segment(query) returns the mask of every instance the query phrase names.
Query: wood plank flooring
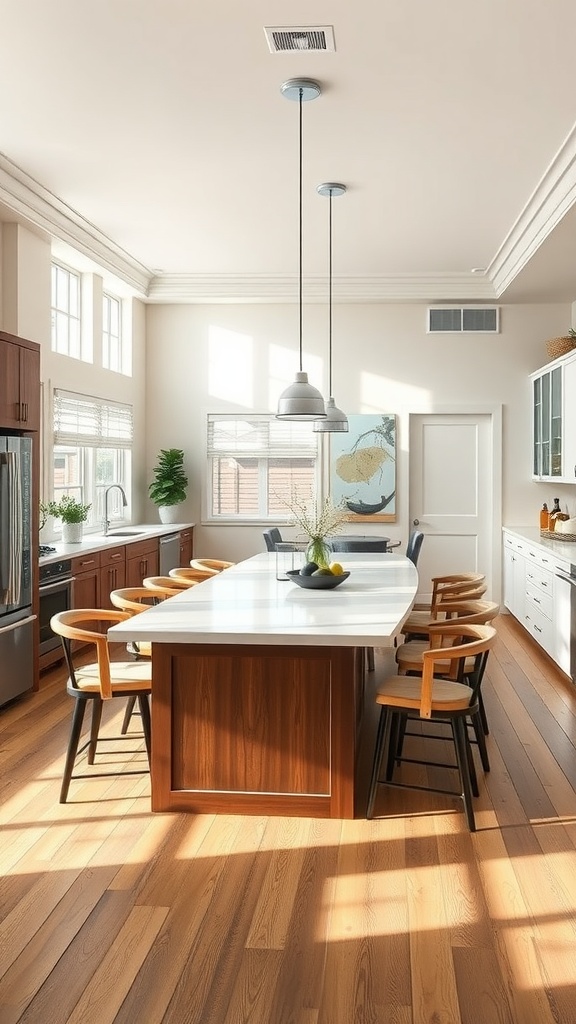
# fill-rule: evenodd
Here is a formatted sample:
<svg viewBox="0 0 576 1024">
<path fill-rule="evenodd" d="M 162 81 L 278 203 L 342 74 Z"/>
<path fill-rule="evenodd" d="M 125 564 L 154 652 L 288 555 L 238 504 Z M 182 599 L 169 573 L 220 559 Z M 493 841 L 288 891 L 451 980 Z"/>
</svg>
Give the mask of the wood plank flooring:
<svg viewBox="0 0 576 1024">
<path fill-rule="evenodd" d="M 501 616 L 484 686 L 491 772 L 480 776 L 480 797 L 475 800 L 478 832 L 469 834 L 459 800 L 424 793 L 381 789 L 373 822 L 150 813 L 147 773 L 73 780 L 68 805 L 57 804 L 72 702 L 65 693 L 63 669 L 56 667 L 43 677 L 41 691 L 0 712 L 0 1024 L 354 1024 L 576 1024 L 576 689 L 551 663 L 510 616 Z M 117 741 L 124 707 L 106 706 L 105 733 L 111 738 L 97 758 L 97 771 L 146 769 L 137 717 L 130 738 Z M 432 769 L 406 765 L 402 769 L 425 781 Z M 435 746 L 449 754 L 447 742 Z"/>
</svg>

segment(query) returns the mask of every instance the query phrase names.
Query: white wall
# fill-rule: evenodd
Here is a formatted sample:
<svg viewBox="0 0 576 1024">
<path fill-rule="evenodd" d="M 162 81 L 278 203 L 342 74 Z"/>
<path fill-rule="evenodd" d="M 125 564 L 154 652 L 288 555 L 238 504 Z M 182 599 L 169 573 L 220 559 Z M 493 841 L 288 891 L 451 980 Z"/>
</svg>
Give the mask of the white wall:
<svg viewBox="0 0 576 1024">
<path fill-rule="evenodd" d="M 333 328 L 333 390 L 337 405 L 349 413 L 396 413 L 398 417 L 398 523 L 386 525 L 386 533 L 405 542 L 408 534 L 408 413 L 425 412 L 440 406 L 501 404 L 503 408 L 503 523 L 537 526 L 539 507 L 553 497 L 549 486 L 531 481 L 531 389 L 528 374 L 547 362 L 545 339 L 566 332 L 572 312 L 569 305 L 502 306 L 500 334 L 494 335 L 426 335 L 426 307 L 416 305 L 335 305 Z M 298 308 L 293 305 L 189 305 L 151 306 L 146 306 L 146 336 L 147 408 L 155 412 L 147 420 L 146 446 L 148 476 L 160 447 L 183 447 L 191 483 L 185 516 L 196 522 L 195 553 L 237 559 L 263 549 L 262 526 L 227 527 L 202 525 L 201 485 L 204 468 L 205 417 L 208 412 L 273 411 L 279 393 L 298 367 Z M 304 366 L 312 382 L 327 395 L 327 311 L 323 305 L 306 306 L 304 313 Z M 556 486 L 554 492 L 576 512 L 576 487 Z M 287 354 L 283 379 L 276 378 L 274 368 L 278 348 Z"/>
</svg>

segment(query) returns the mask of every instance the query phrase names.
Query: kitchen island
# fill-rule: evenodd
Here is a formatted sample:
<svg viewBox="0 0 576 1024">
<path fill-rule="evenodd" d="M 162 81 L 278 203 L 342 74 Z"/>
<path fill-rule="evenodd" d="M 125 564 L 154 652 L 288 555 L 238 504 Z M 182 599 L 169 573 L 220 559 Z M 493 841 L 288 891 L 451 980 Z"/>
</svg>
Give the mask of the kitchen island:
<svg viewBox="0 0 576 1024">
<path fill-rule="evenodd" d="M 152 641 L 152 809 L 351 818 L 364 811 L 356 806 L 358 745 L 365 709 L 365 647 L 390 647 L 416 596 L 418 577 L 413 563 L 400 554 L 346 555 L 350 577 L 332 591 L 305 590 L 290 582 L 275 579 L 275 554 L 262 553 L 110 629 L 110 640 Z"/>
</svg>

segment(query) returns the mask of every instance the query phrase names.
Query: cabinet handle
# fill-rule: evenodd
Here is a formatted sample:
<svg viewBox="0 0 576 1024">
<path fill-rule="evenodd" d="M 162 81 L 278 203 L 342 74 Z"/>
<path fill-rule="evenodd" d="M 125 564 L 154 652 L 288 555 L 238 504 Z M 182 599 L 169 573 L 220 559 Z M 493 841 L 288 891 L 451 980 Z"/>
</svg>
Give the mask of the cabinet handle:
<svg viewBox="0 0 576 1024">
<path fill-rule="evenodd" d="M 24 421 L 27 422 L 28 420 L 28 403 L 24 403 L 24 411 L 25 409 L 24 417 Z"/>
</svg>

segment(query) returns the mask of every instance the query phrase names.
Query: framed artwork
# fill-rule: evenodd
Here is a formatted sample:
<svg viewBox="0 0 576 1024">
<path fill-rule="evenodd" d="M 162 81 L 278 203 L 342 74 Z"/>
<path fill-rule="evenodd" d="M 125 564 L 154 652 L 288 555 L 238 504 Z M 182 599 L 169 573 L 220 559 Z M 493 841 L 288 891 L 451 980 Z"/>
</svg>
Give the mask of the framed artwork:
<svg viewBox="0 0 576 1024">
<path fill-rule="evenodd" d="M 357 522 L 396 522 L 396 415 L 348 415 L 349 433 L 330 433 L 329 492 L 335 505 L 343 500 L 349 512 L 349 520 Z"/>
</svg>

